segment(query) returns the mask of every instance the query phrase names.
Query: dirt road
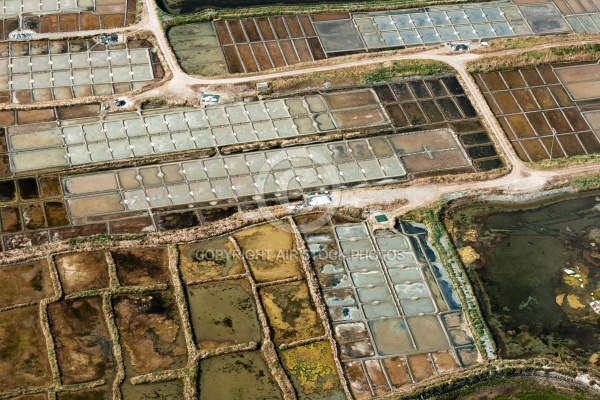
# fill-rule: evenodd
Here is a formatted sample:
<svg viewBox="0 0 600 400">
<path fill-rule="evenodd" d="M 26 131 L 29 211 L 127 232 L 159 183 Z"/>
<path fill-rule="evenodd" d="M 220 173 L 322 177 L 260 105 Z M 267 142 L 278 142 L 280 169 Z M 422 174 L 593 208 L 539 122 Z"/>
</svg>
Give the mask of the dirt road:
<svg viewBox="0 0 600 400">
<path fill-rule="evenodd" d="M 337 69 L 357 67 L 398 60 L 437 60 L 448 64 L 454 68 L 460 76 L 476 108 L 491 130 L 511 167 L 510 173 L 498 179 L 476 182 L 453 184 L 412 185 L 404 188 L 386 189 L 370 189 L 366 188 L 346 191 L 336 194 L 336 200 L 347 205 L 363 206 L 384 201 L 392 202 L 397 199 L 407 199 L 407 203 L 395 211 L 400 213 L 435 202 L 442 195 L 455 192 L 491 189 L 501 190 L 507 193 L 522 193 L 540 190 L 551 180 L 578 175 L 600 173 L 600 164 L 590 164 L 552 170 L 540 170 L 532 168 L 519 159 L 471 76 L 466 69 L 466 63 L 480 58 L 519 52 L 523 49 L 509 50 L 482 55 L 470 53 L 454 54 L 447 54 L 447 49 L 442 48 L 416 53 L 377 57 L 352 61 L 343 61 L 336 65 L 314 66 L 293 70 L 282 71 L 252 76 L 241 76 L 214 79 L 193 77 L 186 74 L 180 67 L 170 47 L 165 33 L 162 28 L 153 0 L 143 0 L 144 5 L 140 22 L 133 27 L 134 30 L 147 30 L 152 32 L 156 38 L 158 46 L 165 58 L 165 62 L 172 74 L 172 78 L 160 91 L 175 96 L 193 95 L 192 86 L 205 86 L 219 84 L 230 84 L 270 80 Z M 153 95 L 152 91 L 136 97 Z M 537 47 L 547 48 L 552 46 L 545 44 Z"/>
<path fill-rule="evenodd" d="M 596 164 L 581 165 L 557 170 L 541 170 L 532 168 L 519 159 L 471 76 L 465 68 L 468 62 L 484 57 L 513 54 L 523 50 L 508 50 L 482 55 L 470 53 L 455 54 L 447 54 L 447 49 L 443 48 L 417 53 L 385 56 L 346 62 L 335 65 L 317 66 L 293 70 L 269 73 L 247 77 L 237 77 L 212 79 L 191 77 L 183 72 L 174 57 L 165 34 L 162 29 L 152 0 L 144 0 L 146 14 L 140 27 L 152 31 L 156 37 L 160 49 L 165 56 L 167 65 L 174 74 L 166 89 L 175 93 L 186 93 L 190 85 L 202 85 L 229 84 L 260 81 L 315 73 L 335 69 L 356 67 L 398 60 L 436 60 L 449 64 L 457 71 L 465 85 L 465 90 L 471 95 L 474 105 L 491 130 L 511 167 L 510 173 L 498 179 L 476 182 L 453 184 L 438 184 L 412 185 L 404 188 L 384 189 L 373 189 L 365 188 L 345 191 L 334 194 L 335 203 L 363 207 L 373 203 L 390 202 L 399 199 L 406 199 L 407 203 L 393 211 L 400 213 L 432 204 L 443 195 L 457 192 L 493 189 L 516 194 L 535 192 L 541 190 L 548 182 L 565 177 L 600 173 L 600 165 Z M 553 45 L 543 44 L 539 48 L 547 48 Z"/>
</svg>

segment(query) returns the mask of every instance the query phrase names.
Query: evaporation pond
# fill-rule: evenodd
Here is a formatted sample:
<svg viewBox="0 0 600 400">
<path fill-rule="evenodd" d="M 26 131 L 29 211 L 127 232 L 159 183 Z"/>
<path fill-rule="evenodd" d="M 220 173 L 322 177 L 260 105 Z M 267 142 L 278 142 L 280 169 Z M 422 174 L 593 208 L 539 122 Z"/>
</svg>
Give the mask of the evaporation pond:
<svg viewBox="0 0 600 400">
<path fill-rule="evenodd" d="M 253 341 L 258 342 L 261 338 L 260 328 L 255 306 L 248 281 L 241 281 L 234 283 L 222 283 L 188 287 L 188 296 L 192 322 L 195 338 L 202 347 L 211 346 L 221 343 L 228 344 L 235 344 Z"/>
</svg>

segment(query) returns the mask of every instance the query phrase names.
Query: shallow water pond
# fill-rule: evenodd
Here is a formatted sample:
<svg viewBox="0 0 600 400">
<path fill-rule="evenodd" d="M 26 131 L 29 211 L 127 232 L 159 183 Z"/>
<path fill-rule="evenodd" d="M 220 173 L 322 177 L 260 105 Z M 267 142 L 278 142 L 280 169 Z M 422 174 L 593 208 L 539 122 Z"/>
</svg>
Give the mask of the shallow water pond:
<svg viewBox="0 0 600 400">
<path fill-rule="evenodd" d="M 329 343 L 325 341 L 321 341 L 288 349 L 281 352 L 283 364 L 295 388 L 300 395 L 300 398 L 308 398 L 312 400 L 341 400 L 345 398 L 345 394 L 340 385 L 336 370 L 335 364 Z"/>
<path fill-rule="evenodd" d="M 222 283 L 188 287 L 188 299 L 190 306 L 191 320 L 196 340 L 201 348 L 215 348 L 223 346 L 248 342 L 252 341 L 257 342 L 261 340 L 260 328 L 255 305 L 252 297 L 249 283 L 244 281 Z"/>
<path fill-rule="evenodd" d="M 259 351 L 248 352 L 231 354 L 207 359 L 202 361 L 200 365 L 200 400 L 207 400 L 217 399 L 226 400 L 236 400 L 240 399 L 255 400 L 274 400 L 283 398 L 276 383 L 270 374 L 266 364 Z"/>
<path fill-rule="evenodd" d="M 123 396 L 123 400 L 150 400 L 154 399 L 169 400 L 175 400 L 183 398 L 183 384 L 179 381 L 171 381 L 169 382 L 153 383 L 141 385 L 133 385 L 126 382 L 121 387 L 121 391 Z"/>
<path fill-rule="evenodd" d="M 596 365 L 599 357 L 600 329 L 597 316 L 590 303 L 600 299 L 600 210 L 598 198 L 595 193 L 575 198 L 557 200 L 553 203 L 521 205 L 522 209 L 493 206 L 454 209 L 446 223 L 453 236 L 462 258 L 467 263 L 485 314 L 503 357 L 518 358 L 537 356 L 559 357 Z"/>
</svg>

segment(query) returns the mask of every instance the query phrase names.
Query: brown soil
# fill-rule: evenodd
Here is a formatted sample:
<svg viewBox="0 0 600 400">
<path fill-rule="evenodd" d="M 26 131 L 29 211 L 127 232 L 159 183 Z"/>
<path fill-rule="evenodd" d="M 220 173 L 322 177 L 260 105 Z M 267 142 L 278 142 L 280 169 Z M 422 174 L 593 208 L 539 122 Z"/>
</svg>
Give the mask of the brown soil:
<svg viewBox="0 0 600 400">
<path fill-rule="evenodd" d="M 46 221 L 45 223 L 44 213 L 41 204 L 31 204 L 27 206 L 22 206 L 22 213 L 24 225 L 27 229 L 34 230 L 40 229 L 46 227 Z"/>
<path fill-rule="evenodd" d="M 320 233 L 325 233 L 333 235 L 333 231 L 328 222 L 324 214 L 320 213 L 313 213 L 296 216 L 295 215 L 294 220 L 300 233 L 304 234 L 307 233 L 315 234 Z"/>
<path fill-rule="evenodd" d="M 280 39 L 289 39 L 289 35 L 286 29 L 283 19 L 284 18 L 279 16 L 277 17 L 271 17 L 271 22 L 276 34 L 279 40 Z"/>
<path fill-rule="evenodd" d="M 90 251 L 92 252 L 62 254 L 55 256 L 55 260 L 59 276 L 62 283 L 65 294 L 69 294 L 83 291 L 103 288 L 107 287 L 109 282 L 106 259 L 103 251 Z"/>
<path fill-rule="evenodd" d="M 109 222 L 110 228 L 110 232 L 114 234 L 125 233 L 136 233 L 144 232 L 153 231 L 154 229 L 153 223 L 151 218 L 142 216 L 142 217 Z"/>
<path fill-rule="evenodd" d="M 298 64 L 299 60 L 297 56 L 290 40 L 283 40 L 279 42 L 279 43 L 287 63 L 289 65 Z"/>
<path fill-rule="evenodd" d="M 520 142 L 522 146 L 528 154 L 531 161 L 539 161 L 548 158 L 548 155 L 546 151 L 539 140 L 529 140 Z"/>
<path fill-rule="evenodd" d="M 348 19 L 350 14 L 341 12 L 340 13 L 336 13 L 316 14 L 311 16 L 313 20 L 313 21 L 317 22 L 322 21 L 328 21 L 335 20 Z"/>
<path fill-rule="evenodd" d="M 350 383 L 350 387 L 356 399 L 359 400 L 370 398 L 372 398 L 369 384 L 362 370 L 361 366 L 360 361 L 352 361 L 344 364 L 346 371 L 347 376 Z"/>
<path fill-rule="evenodd" d="M 237 44 L 237 48 L 243 63 L 247 72 L 254 72 L 258 71 L 258 68 L 252 54 L 251 48 L 250 48 L 249 44 Z"/>
<path fill-rule="evenodd" d="M 66 300 L 48 305 L 48 313 L 52 332 L 55 339 L 58 361 L 63 383 L 68 384 L 80 383 L 105 378 L 109 375 L 114 368 L 114 364 L 112 352 L 112 345 L 102 310 L 102 300 L 100 297 Z"/>
<path fill-rule="evenodd" d="M 0 120 L 3 121 L 3 125 L 7 126 L 12 125 L 14 124 L 16 120 L 14 111 L 10 110 L 6 110 L 4 111 L 0 111 Z"/>
<path fill-rule="evenodd" d="M 0 391 L 14 390 L 25 387 L 29 389 L 43 387 L 51 383 L 51 379 L 45 342 L 39 321 L 38 306 L 22 308 L 0 313 Z"/>
<path fill-rule="evenodd" d="M 246 229 L 234 234 L 235 239 L 237 240 L 257 282 L 265 282 L 288 278 L 297 276 L 301 276 L 301 265 L 294 238 L 287 223 L 279 221 L 273 221 L 273 222 Z"/>
<path fill-rule="evenodd" d="M 432 365 L 428 357 L 428 354 L 417 354 L 408 357 L 409 365 L 413 375 L 414 379 L 418 382 L 433 376 L 435 375 Z"/>
<path fill-rule="evenodd" d="M 41 194 L 41 196 L 45 198 L 48 197 L 62 196 L 62 190 L 58 176 L 46 176 L 40 178 L 39 183 Z"/>
<path fill-rule="evenodd" d="M 390 391 L 388 384 L 380 363 L 378 360 L 366 360 L 364 364 L 365 365 L 365 369 L 371 381 L 371 385 L 377 396 L 382 395 Z"/>
<path fill-rule="evenodd" d="M 438 373 L 444 373 L 454 371 L 460 368 L 453 354 L 449 350 L 444 352 L 439 352 L 431 354 L 433 360 L 436 366 Z"/>
<path fill-rule="evenodd" d="M 537 136 L 534 130 L 524 115 L 520 114 L 516 114 L 518 115 L 513 115 L 506 117 L 511 126 L 514 130 L 518 138 L 522 138 L 535 137 Z"/>
<path fill-rule="evenodd" d="M 152 63 L 153 74 L 155 79 L 160 80 L 165 76 L 165 72 L 161 64 L 155 63 L 153 65 Z"/>
<path fill-rule="evenodd" d="M 41 260 L 36 262 L 9 267 L 4 268 L 0 270 L 0 286 L 2 289 L 0 292 L 0 308 L 36 301 L 52 296 L 54 293 L 46 260 Z"/>
<path fill-rule="evenodd" d="M 301 62 L 306 62 L 313 61 L 313 58 L 306 42 L 304 39 L 294 39 L 293 43 L 298 53 Z"/>
<path fill-rule="evenodd" d="M 218 21 L 214 21 L 215 32 L 216 32 L 219 42 L 222 45 L 230 44 L 233 43 L 233 42 L 230 36 L 227 28 L 226 21 L 220 20 L 216 20 Z"/>
<path fill-rule="evenodd" d="M 240 20 L 229 20 L 231 21 L 227 21 L 229 28 L 235 42 L 238 43 L 243 43 L 247 42 Z"/>
<path fill-rule="evenodd" d="M 314 36 L 317 34 L 316 33 L 308 15 L 298 15 L 298 17 L 300 21 L 306 35 L 309 36 Z"/>
<path fill-rule="evenodd" d="M 172 296 L 169 292 L 156 292 L 144 296 L 136 295 L 120 296 L 116 298 L 114 306 L 116 317 L 116 321 L 124 347 L 130 358 L 134 371 L 140 374 L 144 374 L 160 370 L 177 368 L 183 366 L 185 362 L 186 350 L 181 329 L 181 325 Z"/>
<path fill-rule="evenodd" d="M 408 368 L 405 359 L 401 357 L 394 357 L 382 360 L 386 369 L 391 382 L 394 388 L 399 388 L 405 385 L 413 383 L 408 373 Z"/>
<path fill-rule="evenodd" d="M 297 16 L 292 15 L 290 16 L 286 16 L 284 17 L 287 25 L 289 29 L 291 36 L 295 38 L 299 38 L 304 37 L 304 35 L 300 27 L 300 25 L 296 17 Z"/>
<path fill-rule="evenodd" d="M 46 400 L 47 398 L 46 394 L 29 394 L 31 395 L 26 395 L 14 397 L 11 397 L 11 400 Z"/>
<path fill-rule="evenodd" d="M 156 284 L 168 282 L 167 265 L 168 260 L 165 248 L 142 248 L 140 249 L 122 250 L 111 253 L 116 264 L 117 276 L 122 286 Z"/>
<path fill-rule="evenodd" d="M 58 30 L 58 15 L 45 15 L 41 17 L 41 21 L 39 31 L 40 29 L 40 33 L 56 33 Z"/>
<path fill-rule="evenodd" d="M 262 70 L 273 68 L 272 64 L 270 60 L 266 49 L 263 43 L 252 43 L 251 46 L 256 58 L 259 65 L 259 69 Z"/>
<path fill-rule="evenodd" d="M 307 41 L 309 48 L 311 51 L 314 60 L 322 60 L 326 58 L 326 55 L 320 43 L 318 38 L 314 37 L 315 38 L 308 38 Z"/>
<path fill-rule="evenodd" d="M 239 58 L 235 46 L 222 46 L 223 51 L 228 67 L 230 73 L 240 73 L 244 72 L 242 61 Z"/>
<path fill-rule="evenodd" d="M 105 29 L 111 29 L 120 27 L 124 26 L 124 14 L 112 14 L 108 15 L 102 15 L 100 16 L 102 23 L 102 28 Z"/>
<path fill-rule="evenodd" d="M 17 119 L 19 124 L 25 124 L 54 121 L 56 119 L 53 108 L 47 108 L 49 109 L 26 110 L 21 110 L 17 111 Z"/>
<path fill-rule="evenodd" d="M 277 68 L 286 66 L 286 62 L 280 49 L 276 42 L 266 42 L 265 45 L 275 67 L 277 67 Z"/>
<path fill-rule="evenodd" d="M 269 22 L 269 18 L 265 17 L 261 17 L 263 18 L 256 18 L 255 21 L 261 33 L 264 40 L 266 41 L 271 40 L 275 40 L 275 36 L 273 32 Z"/>
<path fill-rule="evenodd" d="M 180 268 L 183 278 L 186 283 L 201 281 L 240 274 L 245 272 L 243 264 L 230 241 L 225 236 L 196 243 L 183 245 L 180 246 Z"/>
<path fill-rule="evenodd" d="M 300 340 L 306 339 L 324 334 L 323 326 L 311 300 L 307 285 L 303 282 L 294 282 L 286 284 L 266 287 L 260 290 L 261 297 L 271 326 L 274 332 L 273 339 L 276 344 L 287 343 L 291 343 Z"/>
<path fill-rule="evenodd" d="M 503 114 L 508 114 L 519 113 L 520 110 L 516 102 L 509 92 L 498 92 L 493 94 Z"/>
<path fill-rule="evenodd" d="M 99 104 L 88 104 L 86 105 L 77 105 L 65 107 L 57 107 L 56 111 L 59 119 L 71 119 L 98 116 L 100 112 L 100 108 Z"/>
<path fill-rule="evenodd" d="M 45 207 L 48 224 L 49 227 L 58 227 L 62 226 L 69 225 L 69 221 L 67 213 L 65 207 L 64 203 L 60 201 L 54 201 L 45 203 Z"/>
<path fill-rule="evenodd" d="M 78 15 L 76 14 L 60 14 L 59 17 L 59 23 L 60 29 L 58 29 L 62 32 L 73 32 L 78 30 Z"/>
<path fill-rule="evenodd" d="M 131 91 L 130 83 L 126 82 L 124 83 L 117 83 L 113 84 L 113 86 L 115 94 L 125 93 L 129 91 Z"/>
<path fill-rule="evenodd" d="M 458 354 L 461 361 L 464 367 L 468 367 L 476 364 L 480 362 L 477 352 L 474 348 L 468 349 L 470 348 L 465 348 L 458 350 Z"/>
<path fill-rule="evenodd" d="M 93 30 L 100 29 L 100 23 L 99 18 L 98 16 L 91 13 L 90 13 L 85 12 L 80 15 L 80 22 L 81 30 Z"/>
<path fill-rule="evenodd" d="M 344 93 L 331 93 L 324 96 L 329 105 L 331 109 L 342 109 L 356 107 L 366 106 L 371 105 L 376 103 L 373 93 L 369 90 L 362 90 L 360 91 L 356 91 Z"/>
</svg>

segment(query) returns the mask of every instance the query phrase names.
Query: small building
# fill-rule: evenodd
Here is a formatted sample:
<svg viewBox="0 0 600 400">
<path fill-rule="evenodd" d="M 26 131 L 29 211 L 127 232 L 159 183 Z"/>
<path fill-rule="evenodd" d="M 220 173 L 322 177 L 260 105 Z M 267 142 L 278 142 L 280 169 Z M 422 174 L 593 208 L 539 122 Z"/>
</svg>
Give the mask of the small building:
<svg viewBox="0 0 600 400">
<path fill-rule="evenodd" d="M 456 44 L 451 43 L 450 45 L 450 49 L 453 51 L 457 52 L 462 51 L 468 51 L 469 49 L 469 45 L 465 43 L 454 43 Z"/>
<path fill-rule="evenodd" d="M 377 223 L 385 223 L 389 221 L 389 220 L 386 214 L 381 213 L 375 215 L 374 218 Z"/>
<path fill-rule="evenodd" d="M 34 36 L 35 32 L 27 30 L 15 30 L 15 31 L 9 33 L 9 40 L 32 40 Z"/>
<path fill-rule="evenodd" d="M 98 37 L 98 39 L 101 43 L 109 45 L 112 44 L 116 43 L 119 41 L 119 37 L 118 34 L 114 33 L 114 34 L 105 35 Z"/>
<path fill-rule="evenodd" d="M 203 104 L 216 104 L 218 103 L 220 99 L 220 95 L 214 94 L 204 93 L 203 95 L 202 93 L 201 102 Z"/>
<path fill-rule="evenodd" d="M 268 82 L 259 82 L 256 84 L 256 88 L 257 92 L 261 92 L 266 90 L 270 87 L 269 86 Z"/>
<path fill-rule="evenodd" d="M 331 198 L 329 195 L 323 194 L 318 194 L 316 195 L 308 196 L 306 201 L 309 206 L 331 205 L 333 203 Z"/>
</svg>

